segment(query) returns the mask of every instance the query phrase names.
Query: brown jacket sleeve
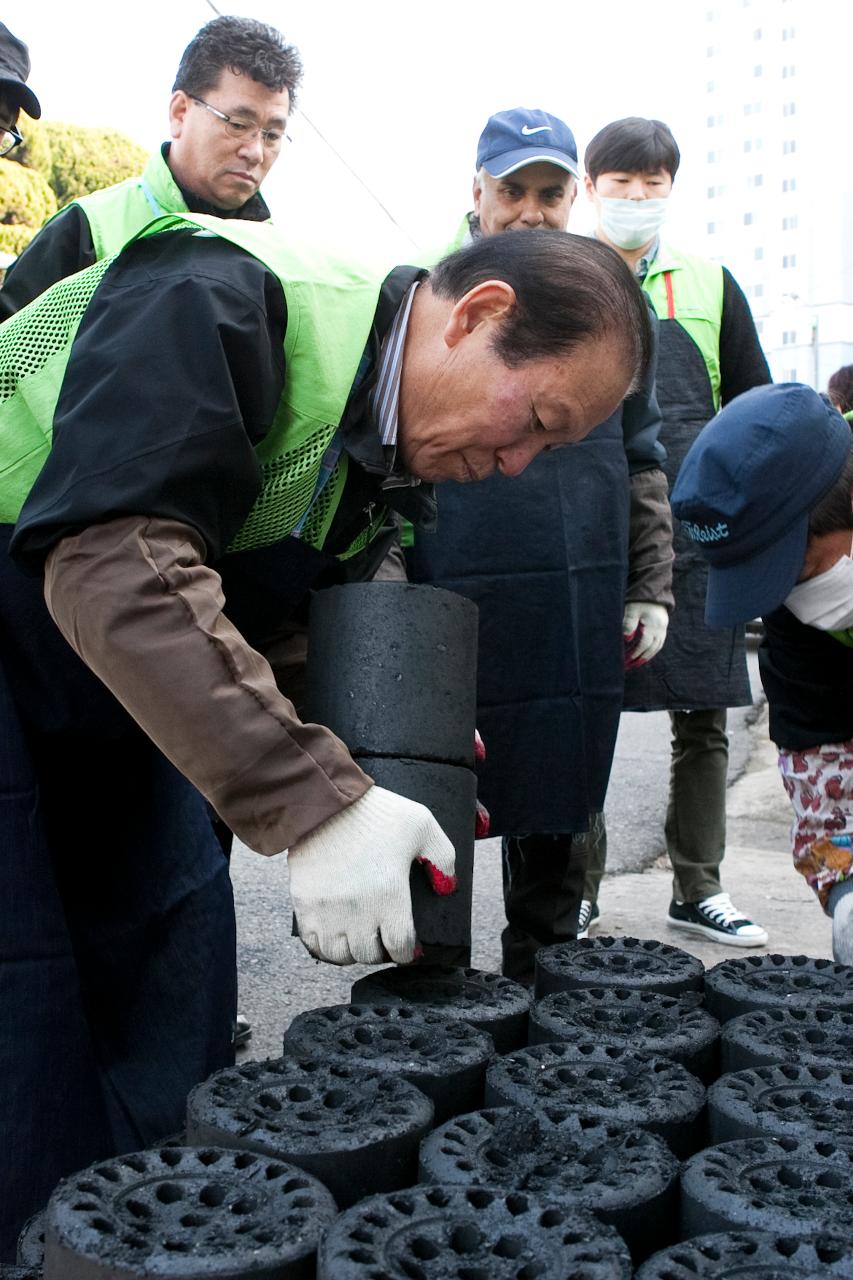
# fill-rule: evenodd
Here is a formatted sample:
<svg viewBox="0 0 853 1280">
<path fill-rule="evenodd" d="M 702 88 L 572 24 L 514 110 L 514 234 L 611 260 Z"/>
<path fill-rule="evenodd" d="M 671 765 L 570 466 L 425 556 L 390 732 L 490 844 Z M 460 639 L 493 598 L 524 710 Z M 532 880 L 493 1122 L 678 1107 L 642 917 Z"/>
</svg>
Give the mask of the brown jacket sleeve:
<svg viewBox="0 0 853 1280">
<path fill-rule="evenodd" d="M 673 561 L 673 531 L 666 476 L 659 467 L 635 472 L 630 478 L 629 547 L 626 601 L 657 603 L 671 610 L 675 606 L 672 585 Z"/>
<path fill-rule="evenodd" d="M 278 689 L 267 661 L 250 647 L 224 614 L 220 576 L 204 564 L 205 544 L 194 530 L 178 522 L 129 516 L 94 526 L 57 544 L 47 558 L 44 593 L 49 610 L 65 638 L 177 768 L 198 788 L 237 836 L 259 853 L 278 853 L 362 796 L 373 784 L 352 759 L 342 742 L 329 729 L 299 721 L 292 704 Z"/>
</svg>

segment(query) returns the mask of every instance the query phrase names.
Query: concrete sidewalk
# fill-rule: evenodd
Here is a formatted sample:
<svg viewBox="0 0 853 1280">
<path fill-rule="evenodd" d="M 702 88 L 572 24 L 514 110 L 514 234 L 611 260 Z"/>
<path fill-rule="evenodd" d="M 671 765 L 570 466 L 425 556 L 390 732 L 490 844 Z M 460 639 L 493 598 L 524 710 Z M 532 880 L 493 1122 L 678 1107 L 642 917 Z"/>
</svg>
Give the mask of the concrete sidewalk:
<svg viewBox="0 0 853 1280">
<path fill-rule="evenodd" d="M 767 711 L 765 703 L 749 732 L 752 741 L 750 755 L 744 772 L 729 789 L 727 808 L 728 842 L 723 868 L 723 884 L 739 908 L 752 915 L 770 934 L 766 948 L 734 948 L 670 928 L 664 921 L 671 896 L 671 876 L 668 859 L 664 856 L 643 872 L 608 876 L 603 881 L 599 903 L 603 918 L 598 932 L 620 936 L 653 937 L 677 946 L 699 957 L 709 967 L 728 957 L 773 952 L 831 958 L 831 923 L 802 877 L 794 870 L 789 848 L 790 806 L 777 771 L 775 749 L 767 736 Z"/>
<path fill-rule="evenodd" d="M 760 704 L 751 723 L 741 731 L 750 737 L 742 753 L 742 772 L 728 789 L 728 845 L 722 881 L 740 909 L 751 913 L 770 933 L 769 947 L 755 950 L 724 946 L 669 928 L 665 919 L 672 889 L 668 861 L 652 853 L 646 870 L 615 871 L 604 878 L 600 899 L 603 921 L 599 933 L 662 940 L 697 955 L 709 967 L 728 957 L 773 952 L 831 958 L 830 923 L 802 878 L 793 870 L 789 850 L 790 807 L 776 769 L 775 752 L 767 737 L 766 706 Z M 255 1035 L 240 1060 L 280 1055 L 282 1031 L 298 1012 L 323 1005 L 348 1002 L 351 983 L 370 970 L 363 965 L 340 968 L 314 961 L 290 932 L 291 915 L 284 858 L 263 859 L 237 844 L 232 861 L 239 927 L 240 1007 L 254 1025 Z M 500 971 L 500 932 L 504 922 L 501 886 L 500 840 L 479 841 L 475 863 L 472 964 L 484 970 Z M 620 840 L 634 839 L 629 832 L 636 819 L 624 819 Z M 648 749 L 652 750 L 652 721 L 647 721 Z M 660 785 L 665 789 L 665 765 L 661 766 Z M 662 846 L 659 840 L 648 845 L 654 851 Z M 665 728 L 656 737 L 666 739 Z"/>
<path fill-rule="evenodd" d="M 712 942 L 704 937 L 671 928 L 665 921 L 672 891 L 671 867 L 665 854 L 644 870 L 607 873 L 600 891 L 601 924 L 593 933 L 656 939 L 689 951 L 709 968 L 725 958 L 773 952 L 831 958 L 831 925 L 803 878 L 794 870 L 789 847 L 791 809 L 777 770 L 775 749 L 768 737 L 766 703 L 761 702 L 747 731 L 750 740 L 742 773 L 729 788 L 727 804 L 727 850 L 722 869 L 723 885 L 739 908 L 754 917 L 770 934 L 766 948 L 737 948 Z M 499 949 L 475 930 L 475 963 L 485 968 L 499 967 Z M 494 872 L 478 854 L 476 892 L 488 896 L 500 888 L 488 883 Z M 475 901 L 474 920 L 479 919 Z"/>
</svg>

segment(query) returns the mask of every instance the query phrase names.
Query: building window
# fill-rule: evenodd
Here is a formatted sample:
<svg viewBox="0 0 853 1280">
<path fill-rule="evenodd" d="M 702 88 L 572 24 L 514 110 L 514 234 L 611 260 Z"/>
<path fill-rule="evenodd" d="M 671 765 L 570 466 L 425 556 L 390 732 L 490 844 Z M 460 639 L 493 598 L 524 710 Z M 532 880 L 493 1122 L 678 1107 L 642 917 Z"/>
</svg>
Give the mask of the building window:
<svg viewBox="0 0 853 1280">
<path fill-rule="evenodd" d="M 796 102 L 790 102 L 783 104 L 783 108 L 782 113 L 785 118 L 793 115 L 796 113 Z"/>
<path fill-rule="evenodd" d="M 744 225 L 748 226 L 753 224 L 754 218 L 754 214 L 751 212 L 746 212 L 743 216 L 743 221 Z"/>
<path fill-rule="evenodd" d="M 714 81 L 708 81 L 706 84 L 706 92 L 712 92 L 716 89 L 716 85 Z"/>
<path fill-rule="evenodd" d="M 796 331 L 783 331 L 782 336 L 782 341 L 783 345 L 796 345 Z"/>
<path fill-rule="evenodd" d="M 711 235 L 716 232 L 716 222 L 707 222 L 706 228 L 707 234 Z"/>
<path fill-rule="evenodd" d="M 795 30 L 793 27 L 789 27 L 782 30 L 782 40 L 787 41 L 793 39 L 795 36 Z"/>
<path fill-rule="evenodd" d="M 796 141 L 790 139 L 783 141 L 783 154 L 790 154 L 796 151 Z"/>
<path fill-rule="evenodd" d="M 782 381 L 791 382 L 795 382 L 799 381 L 797 368 L 795 367 L 788 370 L 784 376 Z"/>
<path fill-rule="evenodd" d="M 762 107 L 761 102 L 744 103 L 744 115 L 749 115 L 761 113 Z"/>
<path fill-rule="evenodd" d="M 756 246 L 754 250 L 754 260 L 762 260 L 764 256 L 764 251 L 763 246 Z"/>
<path fill-rule="evenodd" d="M 786 254 L 788 255 L 783 255 L 782 264 L 783 269 L 792 268 L 796 266 L 796 254 Z"/>
<path fill-rule="evenodd" d="M 763 174 L 757 174 L 755 175 L 751 175 L 747 177 L 747 187 L 759 187 L 763 185 Z"/>
<path fill-rule="evenodd" d="M 782 78 L 787 79 L 792 78 L 795 74 L 795 65 L 789 64 L 782 68 Z"/>
<path fill-rule="evenodd" d="M 790 215 L 782 218 L 782 230 L 792 230 L 797 228 L 798 224 L 798 219 L 797 215 Z"/>
<path fill-rule="evenodd" d="M 723 194 L 724 193 L 724 189 L 723 185 L 718 184 L 714 186 L 709 186 L 707 189 L 707 198 L 712 199 Z"/>
<path fill-rule="evenodd" d="M 763 76 L 763 68 L 760 64 L 753 67 L 753 76 L 756 78 Z"/>
<path fill-rule="evenodd" d="M 763 320 L 756 320 L 755 323 L 756 331 L 759 336 L 763 334 L 764 324 Z"/>
<path fill-rule="evenodd" d="M 754 286 L 754 296 L 757 298 L 763 297 L 764 292 L 764 288 L 763 284 L 759 283 Z"/>
<path fill-rule="evenodd" d="M 713 57 L 717 52 L 717 47 L 712 45 L 706 48 L 706 57 Z"/>
<path fill-rule="evenodd" d="M 797 186 L 797 179 L 793 177 L 783 179 L 782 184 L 782 190 L 785 192 L 796 190 Z"/>
<path fill-rule="evenodd" d="M 719 152 L 715 151 L 709 151 L 706 158 L 708 164 L 716 163 L 719 158 Z"/>
</svg>

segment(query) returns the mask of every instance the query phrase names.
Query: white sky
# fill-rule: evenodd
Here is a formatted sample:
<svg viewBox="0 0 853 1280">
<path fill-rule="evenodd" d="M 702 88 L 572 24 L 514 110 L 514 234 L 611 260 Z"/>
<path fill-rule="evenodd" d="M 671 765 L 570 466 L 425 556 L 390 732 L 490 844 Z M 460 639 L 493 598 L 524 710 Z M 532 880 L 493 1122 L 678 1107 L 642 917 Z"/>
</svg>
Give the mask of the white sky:
<svg viewBox="0 0 853 1280">
<path fill-rule="evenodd" d="M 449 239 L 469 204 L 476 143 L 487 117 L 495 111 L 518 105 L 543 108 L 565 119 L 574 131 L 581 152 L 595 131 L 610 120 L 629 114 L 662 117 L 673 129 L 684 154 L 669 221 L 694 248 L 705 218 L 691 189 L 690 152 L 699 146 L 705 67 L 701 65 L 704 0 L 597 0 L 479 5 L 437 0 L 416 7 L 403 0 L 291 0 L 287 5 L 265 0 L 215 0 L 222 11 L 253 16 L 276 25 L 301 51 L 305 67 L 304 89 L 289 131 L 293 138 L 263 187 L 277 222 L 348 244 L 392 250 L 403 260 L 413 244 L 433 246 Z M 29 44 L 32 61 L 30 82 L 40 97 L 45 119 L 115 127 L 152 149 L 167 136 L 167 105 L 177 64 L 187 42 L 214 13 L 204 0 L 151 0 L 133 7 L 110 0 L 81 0 L 73 5 L 52 0 L 30 0 L 11 26 Z M 376 194 L 409 236 L 399 233 L 314 132 L 314 124 Z M 580 195 L 569 228 L 583 232 L 588 226 L 587 201 Z M 688 16 L 697 20 L 699 47 L 686 35 Z"/>
</svg>

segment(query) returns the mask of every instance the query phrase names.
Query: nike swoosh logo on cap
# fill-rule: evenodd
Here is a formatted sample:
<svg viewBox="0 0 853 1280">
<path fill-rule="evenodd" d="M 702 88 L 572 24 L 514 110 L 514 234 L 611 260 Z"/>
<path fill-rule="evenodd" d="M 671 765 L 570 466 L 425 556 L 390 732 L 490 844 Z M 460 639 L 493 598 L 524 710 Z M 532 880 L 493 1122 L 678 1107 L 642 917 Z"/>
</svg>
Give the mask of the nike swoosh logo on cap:
<svg viewBox="0 0 853 1280">
<path fill-rule="evenodd" d="M 545 126 L 531 127 L 524 125 L 521 129 L 521 133 L 526 136 L 532 135 L 542 131 L 551 131 L 551 126 Z"/>
</svg>

